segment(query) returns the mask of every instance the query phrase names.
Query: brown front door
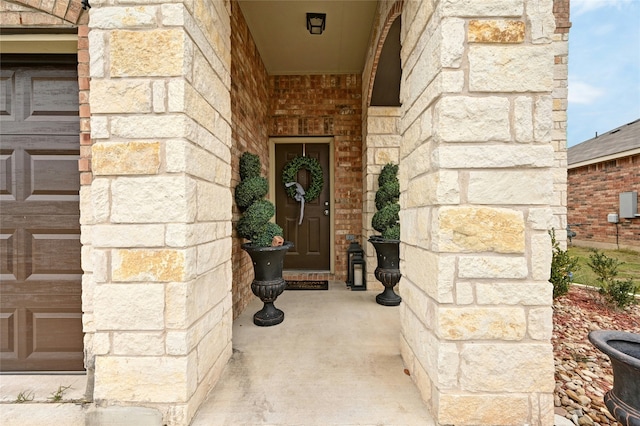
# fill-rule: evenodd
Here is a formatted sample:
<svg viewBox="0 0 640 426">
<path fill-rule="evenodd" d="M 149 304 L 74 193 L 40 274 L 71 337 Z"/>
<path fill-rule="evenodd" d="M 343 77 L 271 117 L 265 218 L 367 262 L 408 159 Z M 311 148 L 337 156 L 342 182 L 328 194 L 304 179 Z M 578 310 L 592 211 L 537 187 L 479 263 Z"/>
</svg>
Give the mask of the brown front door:
<svg viewBox="0 0 640 426">
<path fill-rule="evenodd" d="M 285 240 L 294 242 L 294 247 L 287 252 L 284 263 L 284 269 L 307 270 L 330 270 L 330 227 L 329 144 L 321 143 L 311 143 L 309 144 L 275 144 L 276 190 L 276 222 L 283 228 Z M 305 202 L 303 220 L 299 225 L 300 211 L 300 203 L 289 197 L 282 182 L 282 171 L 285 165 L 292 159 L 303 154 L 303 145 L 305 155 L 317 159 L 323 168 L 324 184 L 323 189 L 318 198 L 310 202 Z M 308 188 L 311 176 L 307 169 L 301 169 L 298 173 L 297 180 L 303 188 Z"/>
<path fill-rule="evenodd" d="M 0 177 L 0 299 L 0 370 L 5 371 L 28 370 L 83 370 L 83 341 L 81 311 L 81 284 L 79 208 L 79 131 L 77 65 L 8 65 L 4 59 L 0 77 Z"/>
</svg>

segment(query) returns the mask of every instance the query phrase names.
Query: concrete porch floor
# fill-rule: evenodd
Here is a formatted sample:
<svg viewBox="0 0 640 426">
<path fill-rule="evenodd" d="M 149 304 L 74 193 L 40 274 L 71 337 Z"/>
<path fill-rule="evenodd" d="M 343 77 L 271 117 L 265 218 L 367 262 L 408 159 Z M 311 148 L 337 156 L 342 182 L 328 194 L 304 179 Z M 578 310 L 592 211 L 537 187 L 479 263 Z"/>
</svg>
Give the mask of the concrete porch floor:
<svg viewBox="0 0 640 426">
<path fill-rule="evenodd" d="M 399 350 L 400 328 L 399 307 L 384 307 L 375 302 L 376 291 L 350 291 L 343 282 L 330 282 L 329 291 L 285 291 L 274 304 L 285 312 L 284 323 L 270 327 L 258 327 L 253 324 L 253 314 L 262 308 L 262 302 L 256 297 L 233 324 L 233 355 L 220 380 L 194 418 L 192 426 L 229 425 L 414 425 L 429 426 L 434 424 L 417 388 L 405 373 Z"/>
<path fill-rule="evenodd" d="M 285 291 L 276 301 L 276 306 L 285 312 L 285 322 L 273 327 L 258 327 L 253 324 L 253 314 L 262 308 L 262 302 L 256 297 L 233 323 L 233 355 L 217 385 L 211 392 L 192 421 L 192 426 L 255 425 L 411 425 L 432 426 L 434 422 L 410 377 L 405 374 L 399 351 L 400 326 L 399 307 L 380 306 L 375 301 L 376 291 L 350 291 L 343 282 L 330 282 L 329 291 Z M 84 425 L 87 407 L 79 403 L 84 395 L 86 376 L 36 375 L 0 375 L 0 422 L 3 426 L 18 425 Z M 19 404 L 13 403 L 19 393 L 27 390 L 35 394 L 35 401 Z M 49 399 L 60 386 L 71 386 L 58 404 Z"/>
</svg>

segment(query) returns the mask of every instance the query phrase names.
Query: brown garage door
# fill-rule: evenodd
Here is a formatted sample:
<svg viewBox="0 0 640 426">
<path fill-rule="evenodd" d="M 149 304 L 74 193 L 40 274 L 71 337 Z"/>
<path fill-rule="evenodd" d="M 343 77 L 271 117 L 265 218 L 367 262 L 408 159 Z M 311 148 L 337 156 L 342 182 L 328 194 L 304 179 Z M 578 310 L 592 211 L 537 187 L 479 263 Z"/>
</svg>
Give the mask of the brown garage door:
<svg viewBox="0 0 640 426">
<path fill-rule="evenodd" d="M 5 371 L 28 370 L 83 370 L 83 340 L 81 314 L 81 282 L 79 212 L 79 174 L 78 170 L 79 146 L 79 129 L 77 73 L 75 64 L 35 65 L 4 57 L 0 74 L 0 246 L 1 282 L 0 289 L 1 347 L 0 370 Z"/>
</svg>

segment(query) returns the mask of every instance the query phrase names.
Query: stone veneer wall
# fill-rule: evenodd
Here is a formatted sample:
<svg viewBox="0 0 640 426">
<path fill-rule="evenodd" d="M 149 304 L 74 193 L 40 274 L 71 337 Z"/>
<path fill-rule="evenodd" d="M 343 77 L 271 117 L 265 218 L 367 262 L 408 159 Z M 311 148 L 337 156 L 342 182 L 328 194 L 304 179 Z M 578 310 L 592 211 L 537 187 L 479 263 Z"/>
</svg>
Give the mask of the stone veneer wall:
<svg viewBox="0 0 640 426">
<path fill-rule="evenodd" d="M 335 274 L 323 276 L 322 279 L 330 279 L 345 280 L 347 273 L 346 251 L 349 243 L 346 239 L 347 234 L 360 235 L 362 219 L 362 94 L 361 76 L 345 74 L 341 75 L 282 75 L 269 77 L 269 98 L 268 127 L 270 136 L 334 136 L 335 182 L 334 194 L 335 228 Z M 320 278 L 316 273 L 310 279 Z"/>
<path fill-rule="evenodd" d="M 404 275 L 401 284 L 401 351 L 406 364 L 438 424 L 474 425 L 553 424 L 554 361 L 551 342 L 552 322 L 552 285 L 548 282 L 551 257 L 550 238 L 547 231 L 559 202 L 554 176 L 559 169 L 553 142 L 554 38 L 555 25 L 552 0 L 489 0 L 478 2 L 453 0 L 436 2 L 405 2 L 402 14 L 402 61 L 403 67 L 400 166 L 402 240 L 400 265 Z"/>
<path fill-rule="evenodd" d="M 268 107 L 268 75 L 237 1 L 232 1 L 231 6 L 231 63 L 232 155 L 232 166 L 231 187 L 232 193 L 240 180 L 239 173 L 239 157 L 246 151 L 259 155 L 262 163 L 262 175 L 266 177 L 269 166 L 267 113 Z M 248 303 L 255 297 L 250 286 L 254 276 L 253 266 L 249 256 L 241 249 L 241 245 L 245 240 L 236 236 L 234 227 L 241 215 L 234 201 L 233 206 L 233 244 L 232 248 L 233 282 L 232 290 L 233 298 L 233 312 L 234 318 L 241 314 Z"/>
<path fill-rule="evenodd" d="M 84 281 L 83 290 L 85 332 L 94 335 L 85 349 L 94 363 L 94 399 L 98 414 L 112 406 L 140 406 L 158 410 L 168 425 L 187 424 L 218 378 L 231 355 L 232 298 L 231 235 L 231 201 L 230 4 L 226 1 L 176 3 L 140 2 L 133 8 L 94 1 L 89 23 L 90 91 L 93 183 L 82 188 L 81 202 Z"/>
<path fill-rule="evenodd" d="M 568 175 L 569 186 L 568 197 L 569 210 L 568 215 L 569 223 L 578 223 L 582 226 L 573 228 L 577 233 L 577 237 L 572 240 L 577 245 L 597 246 L 615 248 L 619 245 L 622 248 L 640 249 L 640 218 L 620 218 L 617 225 L 607 222 L 607 215 L 611 213 L 619 213 L 619 193 L 630 191 L 638 191 L 640 184 L 640 155 L 633 155 L 603 162 L 571 168 Z"/>
</svg>

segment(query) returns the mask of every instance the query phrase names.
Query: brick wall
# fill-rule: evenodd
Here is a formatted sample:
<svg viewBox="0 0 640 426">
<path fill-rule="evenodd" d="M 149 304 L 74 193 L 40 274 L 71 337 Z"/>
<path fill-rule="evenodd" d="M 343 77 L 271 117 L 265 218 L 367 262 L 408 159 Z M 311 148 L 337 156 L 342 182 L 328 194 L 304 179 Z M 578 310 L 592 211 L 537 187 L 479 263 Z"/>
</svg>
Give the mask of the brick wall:
<svg viewBox="0 0 640 426">
<path fill-rule="evenodd" d="M 569 170 L 568 183 L 568 222 L 572 224 L 579 223 L 579 227 L 573 229 L 578 233 L 574 240 L 577 244 L 594 245 L 601 242 L 610 245 L 616 245 L 616 230 L 620 247 L 631 247 L 640 248 L 640 219 L 620 219 L 618 226 L 607 222 L 607 215 L 611 213 L 619 213 L 619 194 L 623 192 L 640 190 L 640 154 L 619 159 L 580 167 Z"/>
<path fill-rule="evenodd" d="M 231 2 L 232 13 L 231 18 L 231 52 L 232 56 L 231 65 L 232 151 L 232 168 L 231 187 L 233 192 L 239 181 L 239 157 L 246 151 L 259 155 L 262 161 L 262 175 L 266 177 L 269 164 L 267 121 L 267 95 L 268 79 L 267 72 L 237 2 Z M 241 244 L 246 241 L 236 235 L 234 227 L 241 215 L 234 201 L 233 210 L 233 239 L 232 254 L 233 282 L 232 286 L 234 319 L 241 313 L 254 296 L 250 287 L 254 272 L 249 256 L 241 248 Z"/>
<path fill-rule="evenodd" d="M 362 226 L 362 82 L 359 75 L 344 74 L 340 75 L 269 76 L 269 108 L 268 129 L 271 136 L 334 136 L 335 188 L 332 189 L 335 195 L 335 277 L 327 276 L 328 279 L 346 280 L 346 250 L 348 246 L 347 234 L 360 235 Z"/>
</svg>

